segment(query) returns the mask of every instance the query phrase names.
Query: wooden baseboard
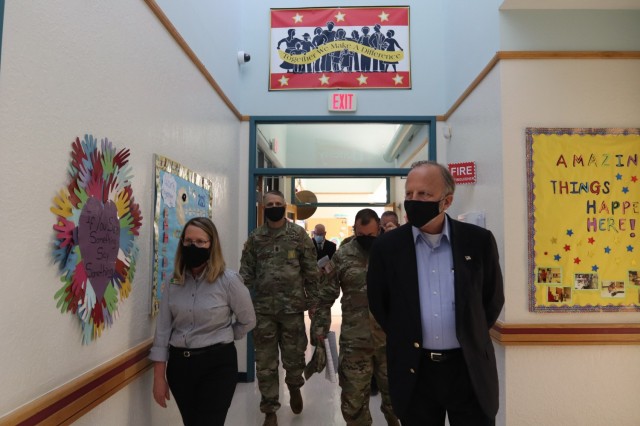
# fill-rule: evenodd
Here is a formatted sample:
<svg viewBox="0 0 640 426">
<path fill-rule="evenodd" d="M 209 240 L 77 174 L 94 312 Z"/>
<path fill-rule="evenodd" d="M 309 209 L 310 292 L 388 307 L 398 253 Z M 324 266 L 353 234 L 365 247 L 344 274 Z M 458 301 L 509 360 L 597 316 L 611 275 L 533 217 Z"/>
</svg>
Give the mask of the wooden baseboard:
<svg viewBox="0 0 640 426">
<path fill-rule="evenodd" d="M 139 378 L 151 367 L 152 363 L 147 357 L 153 341 L 149 339 L 110 361 L 0 418 L 0 426 L 69 425 L 99 404 L 133 381 Z M 497 343 L 505 346 L 517 345 L 640 345 L 640 323 L 590 324 L 508 324 L 498 321 L 491 331 L 491 336 Z M 239 381 L 247 381 L 246 373 L 239 373 Z"/>
<path fill-rule="evenodd" d="M 506 324 L 498 321 L 490 332 L 493 339 L 498 343 L 505 346 L 514 345 L 640 345 L 640 324 L 636 323 L 610 324 Z"/>
<path fill-rule="evenodd" d="M 148 358 L 148 354 L 153 341 L 147 340 L 112 360 L 66 384 L 38 398 L 8 414 L 0 419 L 0 426 L 63 425 L 70 424 L 143 374 L 151 367 L 152 363 Z"/>
</svg>

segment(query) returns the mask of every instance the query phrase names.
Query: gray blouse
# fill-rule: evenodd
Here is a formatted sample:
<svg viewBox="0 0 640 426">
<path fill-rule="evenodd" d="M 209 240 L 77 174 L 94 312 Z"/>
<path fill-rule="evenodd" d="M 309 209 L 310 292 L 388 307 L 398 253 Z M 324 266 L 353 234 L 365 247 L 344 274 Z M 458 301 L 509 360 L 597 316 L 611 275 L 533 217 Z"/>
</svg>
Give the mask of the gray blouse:
<svg viewBox="0 0 640 426">
<path fill-rule="evenodd" d="M 256 318 L 250 294 L 238 272 L 227 269 L 214 283 L 208 283 L 202 275 L 196 279 L 189 273 L 185 274 L 184 285 L 171 283 L 163 289 L 153 346 L 148 357 L 153 361 L 168 361 L 169 345 L 182 348 L 200 348 L 220 343 L 228 343 L 242 338 L 256 325 Z"/>
</svg>

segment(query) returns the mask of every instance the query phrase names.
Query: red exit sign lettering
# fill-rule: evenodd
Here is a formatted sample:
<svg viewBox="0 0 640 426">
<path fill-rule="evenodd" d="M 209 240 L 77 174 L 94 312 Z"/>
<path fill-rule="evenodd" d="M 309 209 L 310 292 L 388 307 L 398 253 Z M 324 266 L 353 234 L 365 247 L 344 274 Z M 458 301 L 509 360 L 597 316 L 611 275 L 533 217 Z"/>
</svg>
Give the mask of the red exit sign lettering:
<svg viewBox="0 0 640 426">
<path fill-rule="evenodd" d="M 448 165 L 449 170 L 453 177 L 456 184 L 471 184 L 476 183 L 477 179 L 475 162 L 463 162 L 459 163 L 452 163 Z"/>
<path fill-rule="evenodd" d="M 356 97 L 355 93 L 345 92 L 337 92 L 339 93 L 334 93 L 329 96 L 329 103 L 328 107 L 329 111 L 344 112 L 351 112 L 356 111 Z"/>
</svg>

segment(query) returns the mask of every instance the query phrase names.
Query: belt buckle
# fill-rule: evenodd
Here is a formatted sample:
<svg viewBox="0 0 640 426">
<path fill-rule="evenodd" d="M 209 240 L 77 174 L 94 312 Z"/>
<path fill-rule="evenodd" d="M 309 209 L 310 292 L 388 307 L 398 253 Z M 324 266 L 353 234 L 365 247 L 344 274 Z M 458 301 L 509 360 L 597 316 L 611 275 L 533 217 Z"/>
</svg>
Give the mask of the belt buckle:
<svg viewBox="0 0 640 426">
<path fill-rule="evenodd" d="M 446 358 L 446 356 L 441 353 L 434 352 L 430 352 L 430 357 L 431 361 L 436 362 L 443 362 Z"/>
<path fill-rule="evenodd" d="M 191 352 L 189 351 L 183 351 L 183 357 L 185 358 L 189 358 L 191 356 Z"/>
</svg>

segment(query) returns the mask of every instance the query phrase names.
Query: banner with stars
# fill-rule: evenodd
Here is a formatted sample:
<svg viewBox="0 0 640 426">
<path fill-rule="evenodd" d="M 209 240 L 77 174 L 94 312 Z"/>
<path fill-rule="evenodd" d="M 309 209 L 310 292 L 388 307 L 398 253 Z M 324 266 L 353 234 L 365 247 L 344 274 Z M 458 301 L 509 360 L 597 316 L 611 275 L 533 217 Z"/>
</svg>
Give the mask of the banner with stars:
<svg viewBox="0 0 640 426">
<path fill-rule="evenodd" d="M 409 35 L 409 7 L 385 7 L 347 7 L 323 8 L 271 9 L 270 60 L 269 90 L 334 89 L 340 88 L 357 89 L 411 89 Z"/>
<path fill-rule="evenodd" d="M 528 255 L 529 267 L 530 310 L 538 312 L 595 312 L 640 311 L 640 129 L 558 129 L 528 128 L 526 132 L 527 151 L 528 223 L 529 245 Z"/>
</svg>

